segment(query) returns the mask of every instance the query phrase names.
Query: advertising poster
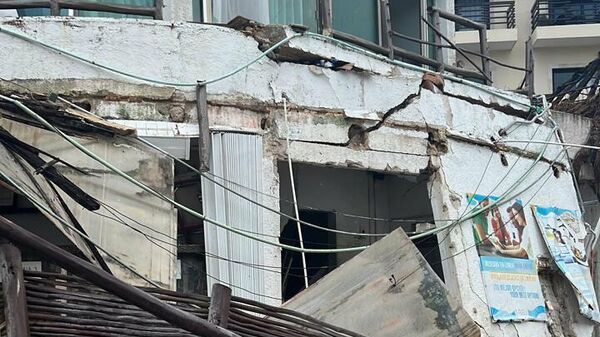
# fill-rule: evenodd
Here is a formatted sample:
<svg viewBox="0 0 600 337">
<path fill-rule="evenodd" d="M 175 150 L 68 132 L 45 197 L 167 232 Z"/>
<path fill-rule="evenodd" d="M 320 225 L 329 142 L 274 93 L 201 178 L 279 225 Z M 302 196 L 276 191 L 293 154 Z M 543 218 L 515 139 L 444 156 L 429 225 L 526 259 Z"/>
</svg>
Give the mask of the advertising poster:
<svg viewBox="0 0 600 337">
<path fill-rule="evenodd" d="M 534 215 L 542 233 L 547 246 L 558 267 L 572 284 L 578 299 L 581 314 L 590 319 L 596 322 L 600 322 L 600 313 L 598 309 L 598 304 L 593 286 L 590 270 L 588 264 L 584 242 L 587 233 L 578 211 L 535 205 L 532 207 Z"/>
<path fill-rule="evenodd" d="M 513 321 L 526 320 L 545 321 L 547 316 L 533 253 L 531 251 L 531 241 L 535 236 L 536 226 L 527 224 L 524 214 L 523 205 L 520 200 L 516 199 L 499 206 L 491 207 L 473 218 L 473 233 L 479 257 L 485 290 L 491 317 L 495 321 Z M 488 206 L 499 198 L 480 195 L 467 195 L 470 209 L 480 209 Z"/>
</svg>

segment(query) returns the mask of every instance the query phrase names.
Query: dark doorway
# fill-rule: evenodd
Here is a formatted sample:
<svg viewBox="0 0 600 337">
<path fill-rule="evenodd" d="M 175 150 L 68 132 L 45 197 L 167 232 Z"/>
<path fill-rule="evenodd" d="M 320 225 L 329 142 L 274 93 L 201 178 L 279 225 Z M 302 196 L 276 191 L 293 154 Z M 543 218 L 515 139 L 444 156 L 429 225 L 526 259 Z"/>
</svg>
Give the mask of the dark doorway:
<svg viewBox="0 0 600 337">
<path fill-rule="evenodd" d="M 285 302 L 304 289 L 305 285 L 303 273 L 302 253 L 285 250 L 282 253 L 282 281 L 283 297 Z M 307 272 L 309 285 L 315 282 L 335 267 L 335 254 L 306 254 Z M 336 242 L 335 236 L 330 232 L 323 231 L 316 228 L 302 225 L 302 230 L 304 245 L 305 248 L 315 248 L 322 249 L 336 247 Z M 327 228 L 335 228 L 335 215 L 329 212 L 306 210 L 300 210 L 299 213 L 301 220 L 320 226 Z M 298 247 L 300 246 L 297 224 L 295 221 L 290 220 L 285 225 L 281 234 L 280 239 L 281 243 Z"/>
</svg>

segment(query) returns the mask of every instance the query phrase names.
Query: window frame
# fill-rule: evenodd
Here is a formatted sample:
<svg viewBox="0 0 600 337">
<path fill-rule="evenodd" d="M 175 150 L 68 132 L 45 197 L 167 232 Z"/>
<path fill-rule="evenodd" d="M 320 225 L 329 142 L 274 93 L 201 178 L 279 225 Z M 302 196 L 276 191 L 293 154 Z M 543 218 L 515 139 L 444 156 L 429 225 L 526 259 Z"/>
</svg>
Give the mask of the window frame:
<svg viewBox="0 0 600 337">
<path fill-rule="evenodd" d="M 573 70 L 569 79 L 573 76 L 574 73 L 578 71 L 583 69 L 586 65 L 565 65 L 561 66 L 555 66 L 550 68 L 551 89 L 553 93 L 562 85 L 566 82 L 564 82 L 559 85 L 555 87 L 555 71 L 560 71 Z"/>
</svg>

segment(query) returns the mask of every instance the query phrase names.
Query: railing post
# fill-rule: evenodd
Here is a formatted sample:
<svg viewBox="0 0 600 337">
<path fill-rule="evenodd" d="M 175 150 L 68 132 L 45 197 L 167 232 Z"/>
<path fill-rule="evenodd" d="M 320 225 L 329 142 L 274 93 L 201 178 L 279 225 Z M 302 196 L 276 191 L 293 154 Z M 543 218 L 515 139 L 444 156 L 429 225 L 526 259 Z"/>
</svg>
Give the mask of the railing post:
<svg viewBox="0 0 600 337">
<path fill-rule="evenodd" d="M 4 240 L 0 240 L 0 280 L 2 284 L 2 291 L 6 324 L 7 337 L 29 337 L 30 335 L 27 308 L 23 273 L 20 250 L 12 244 Z"/>
<path fill-rule="evenodd" d="M 217 283 L 214 283 L 212 287 L 210 304 L 209 307 L 208 321 L 213 324 L 214 324 L 223 328 L 227 328 L 229 316 L 229 312 L 231 299 L 231 288 L 225 286 Z"/>
<path fill-rule="evenodd" d="M 332 9 L 333 5 L 332 4 L 332 0 L 320 0 L 320 18 L 321 24 L 322 34 L 328 36 L 332 36 L 333 28 Z"/>
<path fill-rule="evenodd" d="M 155 12 L 154 19 L 157 20 L 163 20 L 163 0 L 155 0 Z"/>
<path fill-rule="evenodd" d="M 444 67 L 443 48 L 441 47 L 442 43 L 441 36 L 439 32 L 441 32 L 441 27 L 440 14 L 438 10 L 434 8 L 431 12 L 432 16 L 433 25 L 437 31 L 434 31 L 434 43 L 436 44 L 435 48 L 436 54 L 435 52 L 436 61 L 439 63 L 437 71 L 443 71 Z"/>
<path fill-rule="evenodd" d="M 383 12 L 384 21 L 385 35 L 385 47 L 389 49 L 388 55 L 390 59 L 394 59 L 394 49 L 392 37 L 393 37 L 393 32 L 392 34 L 393 29 L 391 21 L 390 8 L 390 4 L 389 0 L 381 0 L 380 5 Z"/>
<path fill-rule="evenodd" d="M 484 73 L 488 78 L 492 79 L 491 69 L 490 71 L 489 50 L 487 40 L 487 30 L 484 26 L 483 28 L 479 29 L 480 51 L 481 54 L 485 56 L 481 58 L 482 60 L 482 69 Z M 486 85 L 491 85 L 490 81 L 486 79 L 485 82 Z"/>
<path fill-rule="evenodd" d="M 57 0 L 50 0 L 50 6 L 51 16 L 60 16 L 60 6 Z"/>
</svg>

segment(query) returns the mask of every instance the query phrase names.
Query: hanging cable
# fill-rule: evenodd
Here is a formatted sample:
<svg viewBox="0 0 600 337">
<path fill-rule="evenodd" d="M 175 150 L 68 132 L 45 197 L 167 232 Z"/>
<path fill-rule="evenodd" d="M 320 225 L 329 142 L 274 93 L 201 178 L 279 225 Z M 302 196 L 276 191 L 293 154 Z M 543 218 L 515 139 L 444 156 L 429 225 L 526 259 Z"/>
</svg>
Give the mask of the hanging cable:
<svg viewBox="0 0 600 337">
<path fill-rule="evenodd" d="M 546 150 L 547 145 L 545 145 L 534 161 L 524 174 L 510 187 L 501 195 L 499 196 L 497 200 L 490 203 L 486 206 L 479 209 L 470 211 L 465 217 L 461 218 L 454 222 L 411 237 L 412 240 L 416 239 L 440 232 L 441 231 L 456 225 L 456 223 L 465 221 L 474 217 L 480 214 L 497 205 L 501 205 L 503 201 L 506 202 L 506 196 L 516 188 L 520 183 L 524 181 L 531 172 L 536 165 L 542 158 Z M 555 132 L 553 128 L 546 140 L 549 140 Z"/>
<path fill-rule="evenodd" d="M 508 170 L 503 177 L 502 177 L 482 200 L 489 198 L 500 185 L 509 175 L 516 166 L 517 162 L 519 161 L 522 156 L 521 152 L 515 161 Z M 484 169 L 484 171 L 472 195 L 476 195 L 479 188 L 481 184 L 488 169 L 494 154 L 493 151 Z M 438 247 L 449 237 L 453 229 L 461 223 L 457 221 L 456 223 L 448 228 L 443 238 L 438 243 Z M 465 214 L 468 210 L 474 209 L 469 207 L 470 202 L 469 201 L 461 214 L 458 218 L 463 218 Z M 531 138 L 533 139 L 543 124 L 538 124 Z M 424 258 L 436 250 L 432 248 L 429 252 L 423 253 Z M 541 115 L 550 110 L 545 108 L 544 111 L 539 115 L 534 116 L 534 119 L 536 119 Z M 425 241 L 434 237 L 433 235 L 426 237 Z M 479 207 L 479 201 L 475 206 L 475 207 Z M 523 149 L 526 150 L 528 145 Z"/>
<path fill-rule="evenodd" d="M 53 131 L 57 133 L 63 138 L 90 157 L 137 186 L 157 197 L 187 212 L 193 216 L 240 235 L 271 245 L 297 252 L 320 253 L 348 252 L 355 251 L 360 251 L 365 249 L 369 246 L 364 246 L 333 249 L 303 249 L 296 247 L 273 242 L 259 238 L 217 221 L 206 217 L 200 213 L 193 210 L 159 193 L 142 183 L 129 176 L 114 166 L 85 148 L 76 141 L 49 123 L 43 118 L 24 105 L 20 101 L 1 95 L 0 98 L 15 104 L 35 119 Z M 414 240 L 432 234 L 436 233 L 451 226 L 453 223 L 410 237 Z M 488 209 L 484 209 L 468 215 L 465 219 L 459 219 L 460 222 L 473 217 Z M 533 167 L 541 158 L 543 153 L 542 151 L 532 166 Z M 499 201 L 489 204 L 487 208 L 494 206 Z M 526 173 L 526 176 L 532 169 L 531 167 Z M 516 187 L 516 183 L 513 187 L 507 193 Z"/>
<path fill-rule="evenodd" d="M 139 136 L 135 136 L 134 139 L 155 150 L 165 155 L 209 181 L 234 194 L 265 209 L 278 214 L 290 220 L 297 221 L 304 225 L 315 228 L 318 228 L 335 233 L 360 236 L 385 236 L 385 234 L 358 233 L 324 228 L 293 217 L 258 202 L 214 179 L 218 179 L 226 183 L 275 200 L 293 205 L 295 202 L 256 189 L 236 182 L 210 172 L 203 172 L 192 166 L 183 160 L 177 157 Z M 345 217 L 376 221 L 409 223 L 422 222 L 435 222 L 454 221 L 457 219 L 412 218 L 414 219 L 404 219 L 372 217 L 331 210 L 326 211 Z M 86 110 L 70 101 L 58 96 L 57 99 L 71 107 L 87 114 L 93 114 Z M 310 210 L 323 211 L 323 209 L 316 208 L 306 205 L 298 203 L 298 205 Z M 129 141 L 132 137 L 118 136 Z"/>
<path fill-rule="evenodd" d="M 531 186 L 537 184 L 545 175 L 546 177 L 540 186 L 532 196 L 528 200 L 524 205 L 525 206 L 529 204 L 541 189 L 546 184 L 548 179 L 553 175 L 549 172 L 551 168 L 550 166 L 540 177 L 540 179 L 536 179 Z M 470 249 L 474 248 L 481 244 L 484 240 L 482 240 L 457 252 L 431 264 L 431 266 L 440 264 L 448 260 L 464 253 Z M 404 276 L 399 282 L 403 282 L 415 273 L 422 269 L 416 268 L 411 272 Z M 508 221 L 501 225 L 500 228 L 502 228 L 507 225 L 514 216 L 515 215 L 511 215 Z M 489 238 L 495 232 L 491 232 L 493 233 L 488 234 L 485 238 Z"/>
<path fill-rule="evenodd" d="M 267 244 L 292 251 L 320 254 L 325 254 L 343 252 L 350 252 L 361 251 L 369 247 L 363 246 L 332 249 L 303 249 L 296 247 L 274 242 L 254 236 L 231 226 L 213 219 L 207 217 L 202 214 L 163 195 L 128 175 L 110 163 L 93 153 L 78 142 L 51 124 L 49 122 L 19 101 L 0 94 L 0 99 L 8 101 L 18 106 L 21 110 L 25 112 L 50 130 L 56 133 L 68 142 L 85 154 L 113 172 L 145 191 L 156 197 L 197 218 L 239 235 Z"/>
<path fill-rule="evenodd" d="M 39 209 L 47 214 L 48 214 L 80 236 L 92 244 L 109 257 L 140 278 L 150 284 L 160 289 L 160 286 L 154 282 L 138 272 L 133 268 L 121 261 L 119 258 L 112 254 L 97 243 L 87 235 L 63 219 L 46 206 L 40 203 L 9 176 L 0 170 L 0 176 L 2 176 L 3 180 L 9 183 L 32 203 Z"/>
<path fill-rule="evenodd" d="M 197 87 L 197 82 L 191 83 L 172 82 L 153 79 L 132 74 L 95 61 L 90 60 L 86 58 L 60 48 L 28 36 L 24 34 L 1 27 L 0 28 L 0 32 L 22 40 L 51 50 L 75 59 L 79 61 L 104 70 L 140 81 L 162 85 L 182 87 Z M 246 69 L 289 41 L 301 35 L 299 34 L 295 34 L 287 37 L 278 42 L 245 64 L 225 74 L 202 82 L 205 84 L 214 83 L 220 81 L 236 74 Z"/>
<path fill-rule="evenodd" d="M 566 143 L 549 141 L 531 140 L 501 140 L 497 142 L 498 144 L 519 143 L 526 143 L 539 144 L 552 145 L 564 147 L 565 146 L 569 147 L 582 148 L 596 150 L 600 150 L 600 147 L 591 145 L 571 143 Z"/>
<path fill-rule="evenodd" d="M 249 67 L 263 58 L 284 44 L 296 38 L 303 36 L 313 37 L 320 40 L 328 41 L 347 48 L 373 58 L 405 68 L 421 72 L 427 72 L 431 73 L 432 71 L 423 67 L 388 58 L 382 55 L 374 53 L 358 46 L 327 36 L 309 32 L 305 32 L 302 34 L 295 34 L 288 36 L 276 43 L 271 47 L 250 61 L 234 70 L 210 80 L 202 81 L 206 84 L 214 83 L 232 76 Z M 190 83 L 171 82 L 153 79 L 128 73 L 124 71 L 91 60 L 21 33 L 0 26 L 0 32 L 27 42 L 49 49 L 53 51 L 73 58 L 79 61 L 105 70 L 111 72 L 140 81 L 162 85 L 186 87 L 195 87 L 198 82 Z M 486 92 L 510 102 L 529 108 L 532 106 L 507 95 L 500 94 L 496 89 L 486 86 L 451 75 L 438 73 L 449 79 L 472 87 Z"/>
</svg>

